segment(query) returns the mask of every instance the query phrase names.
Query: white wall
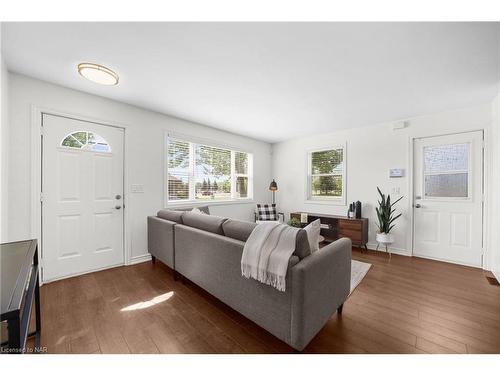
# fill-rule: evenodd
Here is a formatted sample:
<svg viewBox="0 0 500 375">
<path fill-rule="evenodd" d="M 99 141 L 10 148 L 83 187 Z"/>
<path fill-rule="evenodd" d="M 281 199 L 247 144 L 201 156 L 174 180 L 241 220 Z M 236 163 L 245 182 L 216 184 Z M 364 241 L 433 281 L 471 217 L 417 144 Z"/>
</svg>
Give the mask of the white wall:
<svg viewBox="0 0 500 375">
<path fill-rule="evenodd" d="M 5 108 L 10 111 L 10 126 L 2 128 L 2 184 L 5 188 L 5 155 L 9 161 L 9 191 L 3 191 L 2 219 L 8 216 L 8 227 L 3 225 L 2 241 L 31 237 L 31 154 L 29 149 L 32 105 L 103 120 L 127 126 L 129 184 L 125 191 L 129 193 L 130 235 L 132 256 L 139 258 L 146 253 L 146 216 L 153 214 L 163 206 L 163 139 L 165 130 L 214 140 L 247 149 L 255 154 L 255 202 L 267 202 L 271 199 L 267 188 L 271 178 L 276 178 L 279 188 L 277 199 L 280 210 L 288 214 L 293 211 L 304 211 L 345 215 L 348 207 L 305 203 L 306 154 L 308 150 L 345 143 L 347 147 L 347 202 L 358 200 L 363 201 L 363 216 L 370 218 L 370 246 L 375 247 L 375 219 L 374 208 L 377 198 L 376 185 L 392 194 L 392 188 L 399 187 L 405 198 L 398 204 L 403 214 L 395 231 L 396 240 L 393 251 L 410 255 L 411 243 L 409 224 L 409 183 L 410 137 L 437 135 L 472 130 L 486 129 L 492 155 L 487 165 L 488 191 L 488 214 L 498 219 L 487 221 L 488 229 L 487 244 L 492 250 L 487 254 L 486 267 L 500 269 L 500 248 L 496 237 L 500 223 L 500 199 L 495 200 L 495 193 L 500 189 L 500 173 L 491 165 L 500 165 L 500 96 L 495 100 L 496 125 L 491 129 L 492 118 L 491 103 L 464 109 L 410 119 L 410 127 L 400 130 L 392 130 L 392 122 L 286 141 L 272 146 L 268 144 L 103 98 L 72 90 L 16 74 L 6 74 L 2 71 L 2 90 L 9 89 L 9 102 L 5 101 L 5 91 L 2 92 L 2 124 L 5 124 Z M 212 213 L 252 221 L 253 204 L 213 206 Z M 388 179 L 388 170 L 395 167 L 406 168 L 406 177 L 399 179 Z M 145 194 L 130 194 L 130 184 L 144 184 Z M 493 178 L 499 184 L 493 185 Z M 11 143 L 10 149 L 4 147 Z M 7 194 L 9 204 L 6 208 Z"/>
<path fill-rule="evenodd" d="M 3 60 L 0 47 L 0 130 L 0 243 L 5 242 L 7 238 L 8 224 L 8 164 L 9 138 L 8 115 L 8 100 L 9 78 L 9 74 Z"/>
<path fill-rule="evenodd" d="M 396 238 L 392 251 L 409 255 L 411 254 L 410 209 L 409 190 L 410 137 L 430 136 L 490 128 L 491 122 L 491 102 L 480 106 L 410 119 L 410 126 L 400 130 L 393 130 L 392 123 L 387 123 L 318 135 L 312 135 L 306 138 L 296 139 L 273 145 L 273 176 L 280 187 L 277 198 L 279 209 L 287 214 L 294 211 L 346 215 L 348 206 L 339 206 L 320 204 L 310 204 L 305 202 L 305 196 L 307 168 L 307 151 L 339 144 L 346 144 L 347 180 L 347 203 L 359 200 L 363 203 L 363 216 L 369 218 L 369 247 L 375 247 L 376 219 L 374 206 L 378 200 L 377 186 L 392 196 L 392 189 L 399 187 L 401 192 L 405 197 L 398 205 L 403 215 L 398 221 L 394 233 Z M 406 177 L 389 179 L 389 168 L 405 168 Z"/>
<path fill-rule="evenodd" d="M 29 148 L 31 132 L 31 109 L 32 105 L 91 118 L 96 118 L 108 122 L 126 126 L 128 186 L 124 188 L 129 197 L 127 208 L 130 219 L 131 249 L 132 257 L 140 257 L 147 252 L 146 223 L 146 216 L 155 214 L 164 204 L 163 170 L 164 166 L 164 134 L 166 130 L 208 139 L 244 149 L 254 153 L 254 201 L 269 201 L 268 185 L 271 177 L 271 144 L 254 140 L 175 118 L 111 100 L 91 95 L 16 74 L 10 74 L 10 134 L 11 148 L 10 152 L 9 215 L 8 240 L 16 240 L 30 237 L 33 230 L 31 226 L 31 191 L 32 187 L 31 174 L 31 154 Z M 250 203 L 214 206 L 211 213 L 247 220 L 253 220 L 254 205 Z M 145 194 L 130 194 L 130 184 L 144 184 Z"/>
<path fill-rule="evenodd" d="M 488 267 L 495 275 L 500 282 L 500 198 L 497 193 L 500 192 L 500 171 L 498 167 L 500 166 L 500 93 L 495 99 L 492 105 L 492 114 L 493 122 L 490 134 L 489 141 L 491 152 L 491 161 L 488 173 L 490 177 L 489 182 L 490 199 L 488 207 L 489 211 L 488 230 L 487 244 L 488 244 Z"/>
</svg>

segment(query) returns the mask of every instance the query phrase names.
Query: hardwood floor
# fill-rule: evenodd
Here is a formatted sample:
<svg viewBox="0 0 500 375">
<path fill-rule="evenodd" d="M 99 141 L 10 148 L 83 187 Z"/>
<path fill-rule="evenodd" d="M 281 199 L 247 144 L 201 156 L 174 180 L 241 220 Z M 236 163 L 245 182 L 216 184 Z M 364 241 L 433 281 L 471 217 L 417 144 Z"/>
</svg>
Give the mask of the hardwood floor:
<svg viewBox="0 0 500 375">
<path fill-rule="evenodd" d="M 49 353 L 292 353 L 293 349 L 191 283 L 174 282 L 170 270 L 159 262 L 154 265 L 148 262 L 132 266 L 116 268 L 46 284 L 41 288 L 42 306 L 42 345 L 47 347 Z M 364 252 L 354 249 L 352 258 L 374 264 L 368 274 L 344 305 L 342 317 L 334 314 L 325 326 L 305 349 L 304 353 L 500 353 L 500 287 L 489 284 L 482 270 L 423 259 L 393 255 L 390 260 L 385 254 L 373 251 Z"/>
</svg>

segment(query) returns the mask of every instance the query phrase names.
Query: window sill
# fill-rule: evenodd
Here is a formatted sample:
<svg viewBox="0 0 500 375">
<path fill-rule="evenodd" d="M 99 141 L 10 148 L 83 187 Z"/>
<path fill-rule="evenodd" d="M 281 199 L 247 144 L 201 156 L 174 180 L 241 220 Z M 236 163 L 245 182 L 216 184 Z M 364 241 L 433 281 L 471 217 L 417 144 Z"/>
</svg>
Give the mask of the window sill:
<svg viewBox="0 0 500 375">
<path fill-rule="evenodd" d="M 249 198 L 250 199 L 243 199 L 219 201 L 191 201 L 173 202 L 169 202 L 165 208 L 185 208 L 189 207 L 212 206 L 221 206 L 225 205 L 244 204 L 250 204 L 254 203 L 254 200 Z"/>
<path fill-rule="evenodd" d="M 326 205 L 343 206 L 347 206 L 346 201 L 346 200 L 342 198 L 343 199 L 306 199 L 305 202 L 307 204 L 313 204 Z"/>
</svg>

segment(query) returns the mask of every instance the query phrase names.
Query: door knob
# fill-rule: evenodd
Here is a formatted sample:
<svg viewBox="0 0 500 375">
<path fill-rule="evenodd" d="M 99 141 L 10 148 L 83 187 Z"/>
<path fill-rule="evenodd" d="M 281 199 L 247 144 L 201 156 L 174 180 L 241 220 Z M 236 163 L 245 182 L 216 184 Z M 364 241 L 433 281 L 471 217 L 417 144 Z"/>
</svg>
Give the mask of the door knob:
<svg viewBox="0 0 500 375">
<path fill-rule="evenodd" d="M 120 205 L 116 205 L 115 208 L 116 209 L 121 209 L 121 206 Z"/>
<path fill-rule="evenodd" d="M 117 200 L 121 199 L 121 195 L 119 194 L 118 193 L 115 197 L 116 201 Z"/>
<path fill-rule="evenodd" d="M 423 207 L 419 204 L 415 204 L 414 207 L 416 208 L 420 208 Z"/>
</svg>

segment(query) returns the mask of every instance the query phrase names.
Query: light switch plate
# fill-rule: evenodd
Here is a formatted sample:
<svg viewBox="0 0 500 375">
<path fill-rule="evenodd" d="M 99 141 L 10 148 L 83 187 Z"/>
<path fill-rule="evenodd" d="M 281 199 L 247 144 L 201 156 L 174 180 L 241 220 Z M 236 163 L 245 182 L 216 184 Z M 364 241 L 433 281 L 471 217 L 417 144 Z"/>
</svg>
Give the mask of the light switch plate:
<svg viewBox="0 0 500 375">
<path fill-rule="evenodd" d="M 131 192 L 134 193 L 144 193 L 144 185 L 140 184 L 132 184 L 131 187 Z"/>
</svg>

